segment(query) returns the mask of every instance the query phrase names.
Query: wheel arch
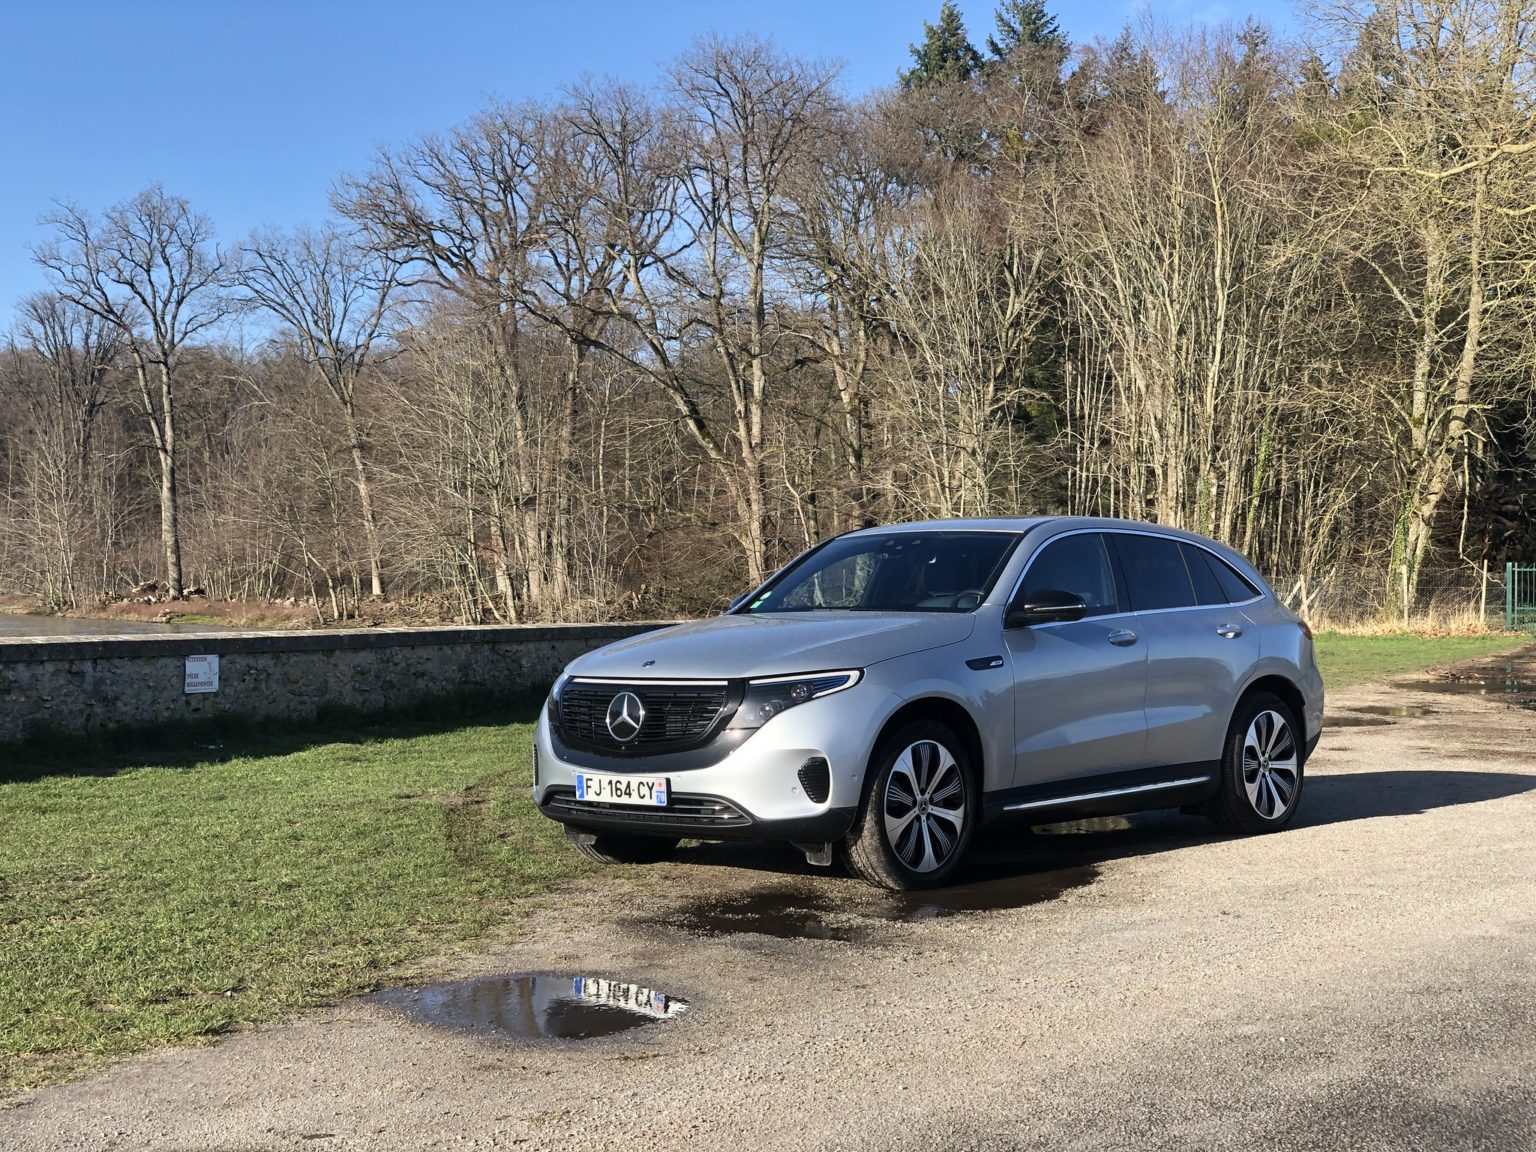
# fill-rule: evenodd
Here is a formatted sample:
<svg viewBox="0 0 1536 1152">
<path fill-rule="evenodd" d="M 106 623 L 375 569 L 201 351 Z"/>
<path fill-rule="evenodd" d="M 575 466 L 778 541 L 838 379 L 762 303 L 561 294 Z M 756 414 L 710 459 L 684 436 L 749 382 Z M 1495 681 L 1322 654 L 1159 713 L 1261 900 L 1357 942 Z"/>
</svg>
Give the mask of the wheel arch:
<svg viewBox="0 0 1536 1152">
<path fill-rule="evenodd" d="M 1281 675 L 1271 673 L 1258 677 L 1244 688 L 1234 707 L 1233 720 L 1247 700 L 1261 692 L 1267 692 L 1279 698 L 1289 706 L 1295 719 L 1301 727 L 1299 738 L 1302 755 L 1305 756 L 1305 731 L 1306 717 L 1305 698 L 1300 688 L 1291 680 Z"/>
<path fill-rule="evenodd" d="M 966 753 L 973 784 L 980 799 L 985 777 L 985 751 L 979 728 L 969 710 L 962 703 L 946 697 L 929 695 L 910 700 L 901 705 L 884 723 L 876 740 L 874 750 L 878 750 L 890 733 L 902 725 L 915 720 L 934 720 L 950 728 L 961 741 Z M 872 773 L 866 772 L 866 778 L 872 777 Z"/>
</svg>

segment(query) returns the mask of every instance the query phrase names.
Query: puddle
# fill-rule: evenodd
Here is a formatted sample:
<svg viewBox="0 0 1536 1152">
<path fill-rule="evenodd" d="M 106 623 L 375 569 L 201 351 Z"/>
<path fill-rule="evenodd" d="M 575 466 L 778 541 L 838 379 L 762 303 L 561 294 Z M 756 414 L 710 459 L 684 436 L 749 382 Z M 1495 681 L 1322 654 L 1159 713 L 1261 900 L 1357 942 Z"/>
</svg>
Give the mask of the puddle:
<svg viewBox="0 0 1536 1152">
<path fill-rule="evenodd" d="M 1393 721 L 1383 716 L 1339 715 L 1324 715 L 1324 728 L 1357 727 L 1364 727 L 1390 725 Z"/>
<path fill-rule="evenodd" d="M 1069 890 L 1091 884 L 1099 876 L 1096 864 L 974 879 L 947 887 L 918 892 L 836 900 L 819 892 L 794 888 L 759 889 L 738 896 L 698 901 L 681 909 L 670 921 L 670 926 L 687 933 L 713 937 L 753 934 L 782 939 L 809 939 L 853 942 L 863 938 L 873 922 L 908 923 L 965 914 L 1015 909 L 1052 901 Z"/>
<path fill-rule="evenodd" d="M 1536 694 L 1536 683 L 1518 678 L 1510 674 L 1501 676 L 1497 674 L 1483 677 L 1464 677 L 1416 681 L 1401 683 L 1395 686 L 1403 690 L 1456 695 L 1493 695 Z"/>
<path fill-rule="evenodd" d="M 1402 718 L 1412 718 L 1429 716 L 1437 714 L 1437 710 L 1429 707 L 1418 705 L 1366 705 L 1353 708 L 1354 713 L 1372 716 Z"/>
<path fill-rule="evenodd" d="M 575 1040 L 606 1036 L 670 1019 L 687 1010 L 687 1001 L 643 986 L 587 976 L 564 974 L 519 974 L 489 977 L 410 988 L 387 989 L 366 998 L 370 1001 L 390 1006 L 423 1023 L 493 1039 L 544 1039 Z"/>
</svg>

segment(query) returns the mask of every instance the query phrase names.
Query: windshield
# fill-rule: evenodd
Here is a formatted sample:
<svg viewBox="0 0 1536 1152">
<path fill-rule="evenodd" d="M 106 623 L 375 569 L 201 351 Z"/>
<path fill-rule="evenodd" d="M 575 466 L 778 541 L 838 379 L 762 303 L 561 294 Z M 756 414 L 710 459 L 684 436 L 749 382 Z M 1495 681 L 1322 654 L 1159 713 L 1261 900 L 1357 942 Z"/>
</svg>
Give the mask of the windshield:
<svg viewBox="0 0 1536 1152">
<path fill-rule="evenodd" d="M 956 612 L 972 611 L 985 599 L 1019 536 L 1011 533 L 942 531 L 851 536 L 835 539 L 804 557 L 741 610 L 746 613 L 778 613 L 821 610 Z"/>
</svg>

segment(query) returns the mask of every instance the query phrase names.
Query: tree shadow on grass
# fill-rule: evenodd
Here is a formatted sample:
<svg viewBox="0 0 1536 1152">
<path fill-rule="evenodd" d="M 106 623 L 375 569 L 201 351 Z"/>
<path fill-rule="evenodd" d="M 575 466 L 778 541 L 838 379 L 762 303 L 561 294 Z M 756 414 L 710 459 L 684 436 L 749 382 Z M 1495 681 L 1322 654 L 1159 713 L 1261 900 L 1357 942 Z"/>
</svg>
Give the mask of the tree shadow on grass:
<svg viewBox="0 0 1536 1152">
<path fill-rule="evenodd" d="M 190 768 L 240 758 L 289 755 L 313 747 L 340 744 L 364 745 L 389 740 L 436 735 L 469 727 L 532 724 L 542 704 L 542 696 L 526 693 L 515 696 L 468 696 L 431 701 L 382 714 L 330 708 L 307 720 L 202 719 L 84 734 L 43 733 L 21 743 L 0 744 L 0 784 L 30 782 L 52 777 L 104 777 L 140 767 Z"/>
</svg>

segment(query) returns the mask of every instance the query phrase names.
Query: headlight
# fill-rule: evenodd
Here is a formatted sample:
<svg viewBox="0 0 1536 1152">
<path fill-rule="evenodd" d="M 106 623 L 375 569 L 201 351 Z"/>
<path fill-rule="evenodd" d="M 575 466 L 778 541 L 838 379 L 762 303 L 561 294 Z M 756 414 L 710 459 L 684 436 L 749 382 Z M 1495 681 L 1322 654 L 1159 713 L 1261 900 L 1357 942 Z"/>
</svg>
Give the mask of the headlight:
<svg viewBox="0 0 1536 1152">
<path fill-rule="evenodd" d="M 847 670 L 786 677 L 776 677 L 749 681 L 744 698 L 729 725 L 730 730 L 756 729 L 780 713 L 799 704 L 850 688 L 861 679 L 862 670 Z"/>
<path fill-rule="evenodd" d="M 571 678 L 568 673 L 562 672 L 557 678 L 550 691 L 547 701 L 547 705 L 552 719 L 557 708 L 561 691 Z"/>
</svg>

